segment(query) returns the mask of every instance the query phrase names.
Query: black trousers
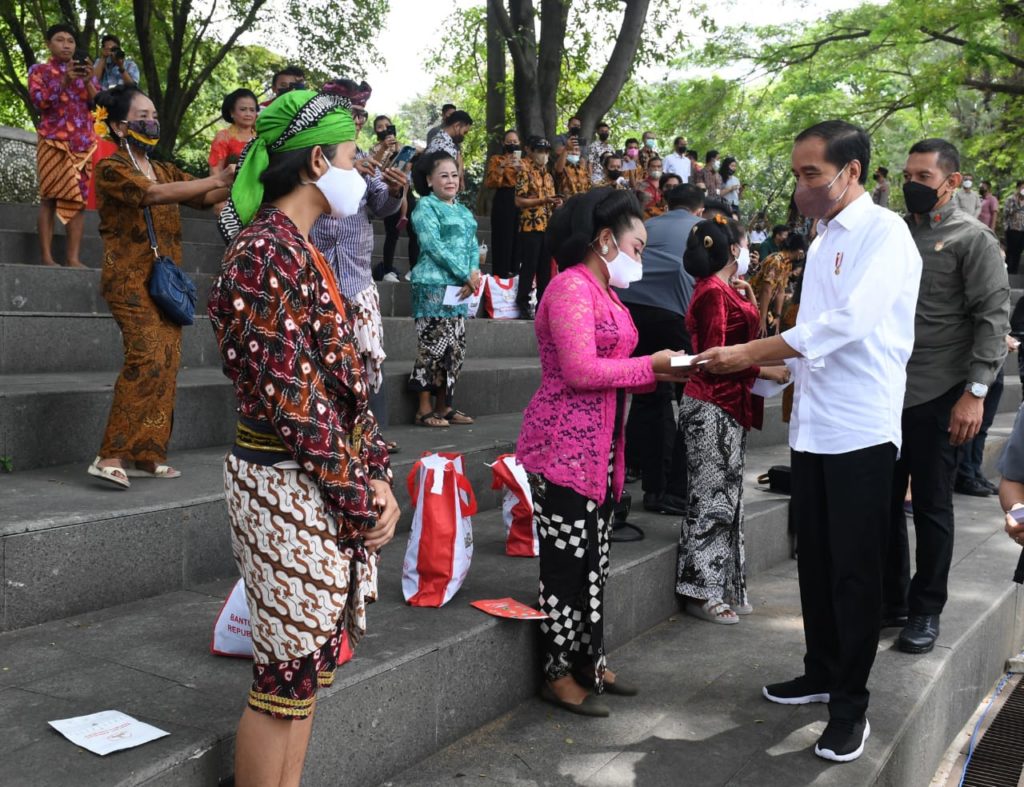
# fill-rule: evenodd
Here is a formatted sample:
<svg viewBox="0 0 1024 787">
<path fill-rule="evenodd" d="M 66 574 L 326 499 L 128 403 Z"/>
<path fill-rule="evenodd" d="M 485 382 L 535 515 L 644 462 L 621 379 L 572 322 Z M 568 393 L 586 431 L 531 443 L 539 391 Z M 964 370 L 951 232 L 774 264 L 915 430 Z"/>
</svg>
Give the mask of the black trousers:
<svg viewBox="0 0 1024 787">
<path fill-rule="evenodd" d="M 1007 229 L 1005 237 L 1007 270 L 1009 274 L 1014 274 L 1018 273 L 1021 256 L 1024 251 L 1024 231 Z"/>
<path fill-rule="evenodd" d="M 385 239 L 383 247 L 382 260 L 383 273 L 394 272 L 394 258 L 396 249 L 400 234 L 397 224 L 401 216 L 401 210 L 394 213 L 383 218 L 382 222 L 385 229 Z"/>
<path fill-rule="evenodd" d="M 493 275 L 503 278 L 514 276 L 519 270 L 519 261 L 516 254 L 516 244 L 518 232 L 518 210 L 515 205 L 514 188 L 502 188 L 496 190 L 492 206 L 491 219 L 491 244 L 490 253 Z"/>
<path fill-rule="evenodd" d="M 686 447 L 682 431 L 676 428 L 672 407 L 673 400 L 678 399 L 674 383 L 660 382 L 652 393 L 634 395 L 631 400 L 629 415 L 626 427 L 626 460 L 629 467 L 640 470 L 643 492 L 661 496 L 667 492 L 683 499 L 687 498 L 687 483 Z M 639 333 L 639 341 L 633 356 L 646 356 L 665 349 L 691 351 L 690 338 L 685 326 L 685 318 L 671 311 L 657 307 L 626 303 Z"/>
<path fill-rule="evenodd" d="M 958 450 L 950 444 L 948 429 L 951 410 L 964 391 L 964 384 L 960 383 L 936 399 L 904 410 L 902 420 L 903 442 L 900 458 L 895 466 L 892 489 L 890 534 L 884 581 L 884 604 L 887 614 L 941 614 L 947 598 L 947 583 L 953 550 L 954 532 L 953 489 Z M 908 477 L 911 485 L 916 537 L 916 572 L 911 581 L 909 545 L 905 512 L 903 506 Z"/>
<path fill-rule="evenodd" d="M 418 261 L 419 247 L 418 240 L 411 217 L 417 201 L 412 189 L 408 189 L 407 194 L 408 204 L 407 208 L 410 219 L 406 226 L 407 234 L 409 242 L 408 247 L 409 266 L 411 271 Z"/>
<path fill-rule="evenodd" d="M 830 455 L 791 451 L 792 484 L 791 512 L 798 536 L 798 564 L 800 592 L 806 644 L 805 675 L 817 686 L 826 687 L 831 695 L 829 709 L 831 718 L 857 720 L 865 714 L 869 698 L 867 683 L 878 646 L 881 612 L 883 559 L 888 532 L 891 489 L 896 451 L 894 444 L 886 443 L 846 453 Z"/>
<path fill-rule="evenodd" d="M 534 279 L 536 277 L 538 306 L 551 277 L 551 263 L 546 242 L 546 232 L 524 232 L 520 231 L 518 235 L 518 248 L 521 262 L 519 272 L 519 279 L 517 295 L 517 302 L 521 308 L 528 304 Z"/>
</svg>

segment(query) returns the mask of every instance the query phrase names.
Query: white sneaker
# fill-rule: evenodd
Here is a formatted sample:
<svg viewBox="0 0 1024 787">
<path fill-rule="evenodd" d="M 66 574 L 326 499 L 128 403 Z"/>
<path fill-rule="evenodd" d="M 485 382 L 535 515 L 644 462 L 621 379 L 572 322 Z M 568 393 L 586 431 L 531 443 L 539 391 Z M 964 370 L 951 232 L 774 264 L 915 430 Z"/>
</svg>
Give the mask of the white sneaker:
<svg viewBox="0 0 1024 787">
<path fill-rule="evenodd" d="M 382 281 L 393 282 L 399 282 L 400 280 L 398 275 L 394 272 L 390 272 L 383 276 Z"/>
</svg>

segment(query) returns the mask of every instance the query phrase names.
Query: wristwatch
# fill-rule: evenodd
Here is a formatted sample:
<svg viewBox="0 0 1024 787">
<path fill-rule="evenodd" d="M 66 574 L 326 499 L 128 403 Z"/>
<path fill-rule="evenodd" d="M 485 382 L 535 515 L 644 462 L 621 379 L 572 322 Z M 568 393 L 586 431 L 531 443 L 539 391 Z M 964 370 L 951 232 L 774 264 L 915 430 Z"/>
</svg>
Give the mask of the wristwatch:
<svg viewBox="0 0 1024 787">
<path fill-rule="evenodd" d="M 972 382 L 966 386 L 965 390 L 973 396 L 980 399 L 984 399 L 988 392 L 989 386 L 980 383 Z"/>
</svg>

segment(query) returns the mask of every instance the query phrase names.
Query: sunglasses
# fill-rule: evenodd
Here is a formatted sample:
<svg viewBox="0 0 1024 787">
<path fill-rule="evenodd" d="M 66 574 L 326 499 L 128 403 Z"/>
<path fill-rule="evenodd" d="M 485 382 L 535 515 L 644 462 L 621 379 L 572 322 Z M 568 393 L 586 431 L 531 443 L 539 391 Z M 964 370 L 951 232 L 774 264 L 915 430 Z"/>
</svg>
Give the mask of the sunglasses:
<svg viewBox="0 0 1024 787">
<path fill-rule="evenodd" d="M 357 119 L 366 120 L 368 117 L 368 112 L 356 110 L 352 112 L 352 118 Z"/>
</svg>

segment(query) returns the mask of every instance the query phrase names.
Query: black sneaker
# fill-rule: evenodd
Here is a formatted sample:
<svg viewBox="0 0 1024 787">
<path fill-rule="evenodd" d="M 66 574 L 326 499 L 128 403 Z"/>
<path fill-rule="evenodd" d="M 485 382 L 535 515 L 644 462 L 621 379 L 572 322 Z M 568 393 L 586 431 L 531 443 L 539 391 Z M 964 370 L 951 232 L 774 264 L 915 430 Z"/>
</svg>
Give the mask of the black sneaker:
<svg viewBox="0 0 1024 787">
<path fill-rule="evenodd" d="M 815 747 L 815 754 L 821 758 L 835 762 L 850 762 L 860 757 L 863 752 L 866 741 L 870 734 L 870 725 L 866 717 L 856 721 L 831 719 Z"/>
<path fill-rule="evenodd" d="M 796 705 L 814 703 L 828 703 L 830 699 L 830 693 L 812 685 L 804 675 L 795 679 L 785 682 L 767 685 L 762 688 L 763 696 L 770 701 L 780 704 L 789 705 Z"/>
</svg>

